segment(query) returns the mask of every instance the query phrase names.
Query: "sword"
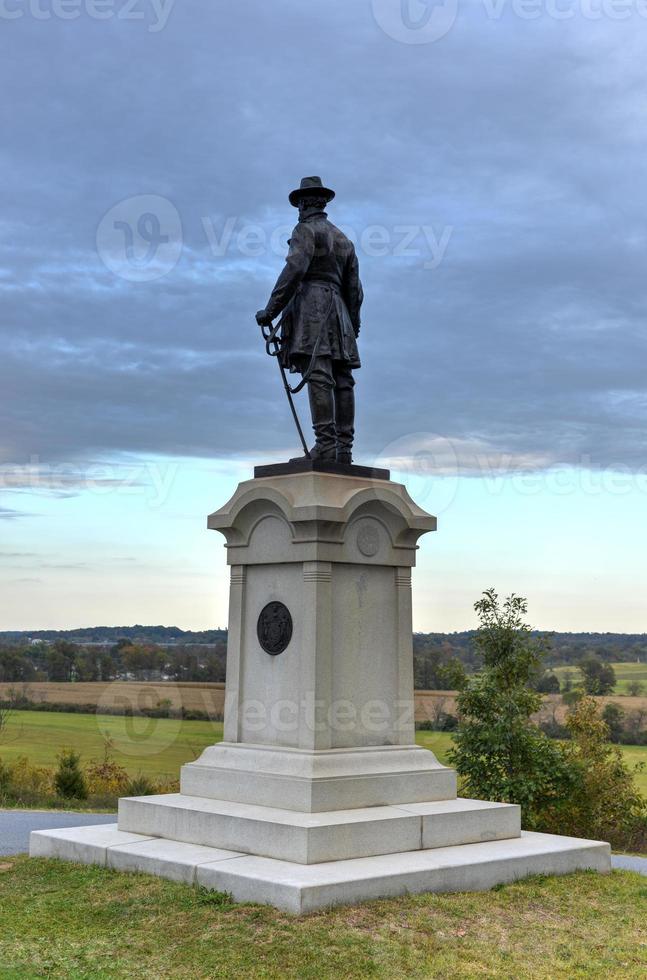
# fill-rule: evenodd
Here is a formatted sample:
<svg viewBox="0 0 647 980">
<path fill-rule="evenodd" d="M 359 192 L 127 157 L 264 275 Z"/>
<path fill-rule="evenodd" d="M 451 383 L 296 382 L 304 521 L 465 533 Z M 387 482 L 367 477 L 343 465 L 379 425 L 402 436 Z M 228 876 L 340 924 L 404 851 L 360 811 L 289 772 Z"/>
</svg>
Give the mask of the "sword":
<svg viewBox="0 0 647 980">
<path fill-rule="evenodd" d="M 295 388 L 291 388 L 283 365 L 279 356 L 281 351 L 280 343 L 277 337 L 280 323 L 276 325 L 267 327 L 261 324 L 261 329 L 267 354 L 277 360 L 282 380 L 292 415 L 306 458 L 310 459 L 311 457 L 296 410 L 292 396 L 300 391 L 308 380 L 309 372 L 305 374 L 301 382 Z M 311 363 L 315 360 L 313 355 Z"/>
</svg>

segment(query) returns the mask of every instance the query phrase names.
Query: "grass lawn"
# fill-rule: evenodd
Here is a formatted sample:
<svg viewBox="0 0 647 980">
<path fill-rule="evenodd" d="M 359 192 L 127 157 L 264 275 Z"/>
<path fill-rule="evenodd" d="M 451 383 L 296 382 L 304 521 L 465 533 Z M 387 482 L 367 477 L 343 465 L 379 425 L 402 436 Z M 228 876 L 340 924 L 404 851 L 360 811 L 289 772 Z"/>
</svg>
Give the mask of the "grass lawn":
<svg viewBox="0 0 647 980">
<path fill-rule="evenodd" d="M 628 694 L 627 687 L 631 681 L 638 681 L 644 685 L 644 693 L 647 694 L 647 663 L 625 662 L 611 664 L 616 676 L 615 694 Z M 562 666 L 550 669 L 551 672 L 556 674 L 561 684 L 569 673 L 574 684 L 581 680 L 581 673 L 576 666 Z"/>
<path fill-rule="evenodd" d="M 214 722 L 101 715 L 28 711 L 18 711 L 12 714 L 0 746 L 0 758 L 8 761 L 25 755 L 32 764 L 52 767 L 56 765 L 58 753 L 64 748 L 71 746 L 81 752 L 83 764 L 103 757 L 106 736 L 112 739 L 114 757 L 132 775 L 164 776 L 179 777 L 180 765 L 196 758 L 206 746 L 222 739 L 222 723 Z"/>
<path fill-rule="evenodd" d="M 604 876 L 583 872 L 563 878 L 536 877 L 486 893 L 412 896 L 293 918 L 268 907 L 229 904 L 223 896 L 140 875 L 126 875 L 97 868 L 20 857 L 0 863 L 0 977 L 151 978 L 366 978 L 512 977 L 516 978 L 643 978 L 647 971 L 647 881 L 635 873 L 617 872 Z"/>
<path fill-rule="evenodd" d="M 173 719 L 155 719 L 85 714 L 19 711 L 11 716 L 7 731 L 0 745 L 0 759 L 10 761 L 22 755 L 27 757 L 33 764 L 52 767 L 56 765 L 57 755 L 64 747 L 72 746 L 81 751 L 83 763 L 103 757 L 105 736 L 112 738 L 114 758 L 132 775 L 143 774 L 153 777 L 168 776 L 177 779 L 182 764 L 196 758 L 206 746 L 222 739 L 222 723 Z M 441 762 L 447 763 L 447 753 L 452 744 L 451 733 L 419 731 L 416 736 L 418 744 L 433 751 Z M 645 762 L 645 770 L 637 775 L 637 782 L 643 794 L 647 796 L 647 746 L 621 746 L 624 755 L 631 764 Z"/>
</svg>

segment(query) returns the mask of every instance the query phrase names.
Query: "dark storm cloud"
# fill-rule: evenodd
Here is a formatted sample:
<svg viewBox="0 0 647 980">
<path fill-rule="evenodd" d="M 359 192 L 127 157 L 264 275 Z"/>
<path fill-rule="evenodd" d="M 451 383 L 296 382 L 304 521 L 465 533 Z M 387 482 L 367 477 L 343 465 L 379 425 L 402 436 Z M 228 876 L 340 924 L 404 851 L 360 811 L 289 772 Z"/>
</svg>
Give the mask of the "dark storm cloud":
<svg viewBox="0 0 647 980">
<path fill-rule="evenodd" d="M 279 451 L 294 441 L 274 366 L 265 359 L 253 319 L 278 273 L 293 213 L 285 194 L 304 173 L 319 173 L 339 191 L 330 216 L 357 238 L 366 292 L 359 391 L 359 453 L 366 458 L 414 453 L 441 436 L 466 471 L 478 470 L 478 459 L 531 468 L 568 461 L 596 467 L 644 465 L 646 412 L 645 115 L 647 21 L 487 19 L 481 4 L 462 8 L 451 32 L 431 45 L 399 44 L 379 30 L 368 3 L 245 2 L 208 4 L 177 0 L 162 31 L 150 32 L 145 22 L 21 18 L 3 23 L 4 102 L 0 239 L 1 357 L 0 464 L 22 466 L 32 460 L 79 465 L 100 455 L 137 452 L 221 456 Z M 131 232 L 137 232 L 137 202 L 101 219 L 121 202 L 146 194 L 171 203 L 141 229 L 154 242 L 169 235 L 154 259 L 166 274 L 145 282 L 119 275 L 119 239 L 109 232 L 124 209 Z"/>
</svg>

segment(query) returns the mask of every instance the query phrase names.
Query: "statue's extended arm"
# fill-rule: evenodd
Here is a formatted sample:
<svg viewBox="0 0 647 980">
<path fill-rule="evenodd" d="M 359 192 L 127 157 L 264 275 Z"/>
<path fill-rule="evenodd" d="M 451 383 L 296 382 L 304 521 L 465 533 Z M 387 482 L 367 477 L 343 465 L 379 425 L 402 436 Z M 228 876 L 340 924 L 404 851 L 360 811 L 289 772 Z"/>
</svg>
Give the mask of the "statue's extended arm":
<svg viewBox="0 0 647 980">
<path fill-rule="evenodd" d="M 300 283 L 307 272 L 313 257 L 315 248 L 315 242 L 313 230 L 304 223 L 300 223 L 294 229 L 290 242 L 290 247 L 285 266 L 276 283 L 264 312 L 270 321 L 283 311 L 294 295 Z"/>
</svg>

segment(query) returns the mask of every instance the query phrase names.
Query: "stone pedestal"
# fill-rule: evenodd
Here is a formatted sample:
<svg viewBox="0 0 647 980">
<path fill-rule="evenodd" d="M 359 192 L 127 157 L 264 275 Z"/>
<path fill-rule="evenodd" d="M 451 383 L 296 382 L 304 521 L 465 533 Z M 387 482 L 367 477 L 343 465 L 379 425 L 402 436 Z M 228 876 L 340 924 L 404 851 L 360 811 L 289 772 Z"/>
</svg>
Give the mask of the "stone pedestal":
<svg viewBox="0 0 647 980">
<path fill-rule="evenodd" d="M 182 767 L 180 794 L 120 800 L 118 826 L 34 833 L 31 853 L 94 861 L 118 868 L 145 871 L 228 891 L 237 899 L 271 903 L 296 913 L 332 904 L 412 891 L 484 888 L 534 872 L 557 873 L 582 868 L 609 869 L 608 845 L 521 832 L 518 806 L 456 798 L 456 775 L 429 752 L 414 745 L 411 574 L 420 535 L 436 529 L 435 519 L 416 506 L 402 486 L 358 472 L 327 472 L 314 468 L 291 472 L 280 468 L 241 484 L 230 501 L 209 517 L 209 527 L 224 534 L 231 573 L 224 741 L 207 749 L 197 761 Z"/>
<path fill-rule="evenodd" d="M 209 517 L 209 527 L 224 533 L 231 575 L 224 742 L 207 750 L 197 762 L 182 768 L 182 791 L 188 794 L 309 811 L 442 799 L 455 794 L 455 774 L 438 763 L 432 753 L 414 746 L 411 575 L 419 536 L 435 528 L 435 519 L 418 508 L 401 485 L 319 472 L 305 472 L 243 482 L 227 505 Z M 283 614 L 292 634 L 280 653 L 266 651 L 259 636 L 266 607 Z"/>
</svg>

